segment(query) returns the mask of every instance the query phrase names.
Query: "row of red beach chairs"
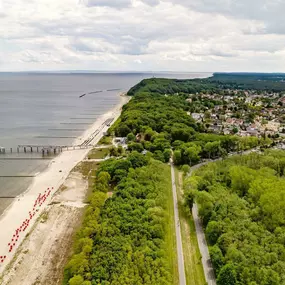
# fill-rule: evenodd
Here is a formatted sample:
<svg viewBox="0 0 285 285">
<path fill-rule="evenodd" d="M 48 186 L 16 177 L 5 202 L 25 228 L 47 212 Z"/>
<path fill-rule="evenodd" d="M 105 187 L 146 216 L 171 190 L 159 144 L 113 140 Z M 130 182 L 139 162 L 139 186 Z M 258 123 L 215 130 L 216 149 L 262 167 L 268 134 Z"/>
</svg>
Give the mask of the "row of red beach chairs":
<svg viewBox="0 0 285 285">
<path fill-rule="evenodd" d="M 43 195 L 40 193 L 35 201 L 35 202 L 31 211 L 29 211 L 29 218 L 25 219 L 22 223 L 19 228 L 16 229 L 11 240 L 8 244 L 9 253 L 11 253 L 19 240 L 21 232 L 22 233 L 24 233 L 29 226 L 31 221 L 39 210 L 39 209 L 50 195 L 52 190 L 55 189 L 52 187 L 51 189 L 49 188 L 46 189 Z M 5 254 L 4 256 L 0 256 L 0 263 L 3 263 L 7 257 Z"/>
</svg>

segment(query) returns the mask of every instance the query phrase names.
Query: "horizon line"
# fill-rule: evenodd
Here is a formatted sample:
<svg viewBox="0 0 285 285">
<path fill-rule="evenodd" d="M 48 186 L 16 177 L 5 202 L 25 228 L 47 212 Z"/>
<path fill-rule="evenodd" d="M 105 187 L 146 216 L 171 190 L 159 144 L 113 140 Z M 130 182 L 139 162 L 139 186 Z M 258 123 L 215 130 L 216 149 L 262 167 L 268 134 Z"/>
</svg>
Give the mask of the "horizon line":
<svg viewBox="0 0 285 285">
<path fill-rule="evenodd" d="M 129 73 L 138 74 L 155 74 L 159 73 L 164 74 L 201 74 L 206 73 L 214 75 L 215 74 L 285 74 L 285 72 L 273 72 L 275 71 L 268 72 L 246 71 L 170 71 L 172 70 L 166 71 L 151 71 L 147 70 L 143 71 L 137 71 L 135 70 L 131 71 L 127 71 L 121 70 L 123 71 L 107 70 L 109 71 L 103 70 L 49 70 L 45 71 L 41 70 L 28 70 L 24 71 L 0 71 L 0 74 L 9 74 L 13 73 L 28 74 L 61 74 L 74 74 L 78 73 L 83 74 L 131 74 Z"/>
</svg>

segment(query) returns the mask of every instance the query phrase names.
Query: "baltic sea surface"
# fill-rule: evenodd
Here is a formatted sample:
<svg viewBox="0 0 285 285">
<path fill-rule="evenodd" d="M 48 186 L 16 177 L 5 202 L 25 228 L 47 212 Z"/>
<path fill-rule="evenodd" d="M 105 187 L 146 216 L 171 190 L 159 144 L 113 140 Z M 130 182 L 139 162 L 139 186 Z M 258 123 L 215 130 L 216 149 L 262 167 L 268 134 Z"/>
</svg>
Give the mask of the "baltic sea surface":
<svg viewBox="0 0 285 285">
<path fill-rule="evenodd" d="M 80 135 L 95 122 L 96 118 L 110 110 L 118 104 L 120 99 L 118 93 L 126 91 L 144 78 L 159 77 L 187 79 L 209 77 L 210 73 L 176 73 L 172 74 L 162 73 L 100 73 L 51 73 L 47 74 L 39 73 L 0 73 L 0 147 L 6 147 L 6 155 L 0 154 L 0 216 L 16 196 L 24 192 L 31 182 L 33 178 L 15 178 L 2 176 L 32 176 L 44 170 L 51 161 L 35 160 L 7 160 L 3 158 L 28 157 L 36 157 L 40 155 L 36 153 L 30 154 L 16 154 L 17 145 L 29 144 L 38 145 L 70 145 L 74 139 Z M 83 94 L 98 91 L 103 92 L 88 94 L 82 98 L 78 97 Z M 10 148 L 13 148 L 13 154 L 10 153 Z"/>
</svg>

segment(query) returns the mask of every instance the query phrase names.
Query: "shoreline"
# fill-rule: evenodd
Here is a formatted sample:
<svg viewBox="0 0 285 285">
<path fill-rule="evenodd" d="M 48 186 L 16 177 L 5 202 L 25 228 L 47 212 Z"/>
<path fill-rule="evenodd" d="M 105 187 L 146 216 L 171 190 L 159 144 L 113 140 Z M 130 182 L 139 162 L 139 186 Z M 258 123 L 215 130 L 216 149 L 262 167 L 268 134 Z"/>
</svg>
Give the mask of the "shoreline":
<svg viewBox="0 0 285 285">
<path fill-rule="evenodd" d="M 15 254 L 27 235 L 32 229 L 37 220 L 46 208 L 52 199 L 55 193 L 60 189 L 61 185 L 65 182 L 73 168 L 84 159 L 90 150 L 89 148 L 70 150 L 63 152 L 52 160 L 44 171 L 37 175 L 33 180 L 30 186 L 10 204 L 0 217 L 0 228 L 2 229 L 0 233 L 0 279 L 7 266 L 12 261 Z M 114 118 L 111 125 L 117 120 L 121 113 L 122 107 L 130 100 L 124 93 L 120 93 L 120 102 L 111 110 L 99 117 L 84 133 L 74 140 L 73 145 L 84 142 L 87 139 L 97 130 L 99 131 L 98 135 L 92 140 L 92 145 L 95 146 L 110 126 L 103 125 L 107 119 Z"/>
</svg>

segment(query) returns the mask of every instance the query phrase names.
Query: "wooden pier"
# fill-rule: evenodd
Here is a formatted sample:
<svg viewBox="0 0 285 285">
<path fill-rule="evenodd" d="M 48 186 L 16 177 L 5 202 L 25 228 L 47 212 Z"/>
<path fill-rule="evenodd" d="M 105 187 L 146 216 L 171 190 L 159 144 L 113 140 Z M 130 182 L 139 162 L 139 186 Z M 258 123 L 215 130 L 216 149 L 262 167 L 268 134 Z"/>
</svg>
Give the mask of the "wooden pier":
<svg viewBox="0 0 285 285">
<path fill-rule="evenodd" d="M 92 147 L 90 144 L 72 145 L 44 145 L 29 144 L 25 145 L 18 145 L 18 147 L 13 149 L 14 148 L 9 148 L 7 149 L 3 147 L 0 148 L 0 155 L 3 154 L 23 153 L 25 154 L 30 153 L 28 154 L 35 153 L 41 153 L 44 158 L 45 155 L 49 156 L 52 155 L 56 155 L 64 151 L 82 149 Z M 7 158 L 7 160 L 12 159 L 17 160 L 26 159 L 24 158 L 18 157 L 20 158 L 14 157 L 16 158 Z M 39 158 L 34 158 L 32 157 L 28 159 L 37 159 Z M 6 159 L 4 158 L 6 157 L 2 158 L 0 159 Z"/>
<path fill-rule="evenodd" d="M 52 157 L 27 157 L 29 156 L 25 157 L 9 157 L 3 156 L 1 157 L 0 155 L 0 161 L 5 161 L 5 160 L 9 161 L 24 160 L 51 160 L 54 158 Z"/>
<path fill-rule="evenodd" d="M 36 176 L 34 175 L 1 175 L 0 178 L 33 178 Z"/>
<path fill-rule="evenodd" d="M 48 130 L 53 131 L 77 131 L 80 132 L 78 131 L 83 132 L 85 131 L 85 129 L 81 129 L 75 128 L 74 129 L 70 128 L 60 128 L 54 129 L 56 128 L 52 129 L 48 129 Z"/>
<path fill-rule="evenodd" d="M 13 199 L 17 198 L 17 196 L 0 196 L 0 199 Z"/>
<path fill-rule="evenodd" d="M 84 119 L 80 120 L 82 119 L 77 120 L 75 119 L 71 119 L 72 122 L 66 123 L 59 123 L 62 124 L 73 124 L 82 125 L 80 124 L 85 125 L 89 125 L 94 124 L 94 123 L 96 119 L 89 120 L 85 119 L 83 120 L 87 120 L 85 121 L 82 120 Z M 73 122 L 75 123 L 72 123 Z"/>
<path fill-rule="evenodd" d="M 109 127 L 114 120 L 114 118 L 109 118 L 111 119 L 108 119 L 96 130 L 81 144 L 79 145 L 46 145 L 28 144 L 18 145 L 16 149 L 10 148 L 0 147 L 0 156 L 1 154 L 24 153 L 41 153 L 42 157 L 56 155 L 64 151 L 80 149 L 84 149 L 93 147 L 92 143 L 93 141 L 104 127 Z M 18 157 L 20 158 L 15 157 L 10 159 L 18 160 L 25 159 L 25 158 Z M 50 138 L 52 137 L 46 136 L 37 136 L 37 138 Z M 55 137 L 55 136 L 52 138 L 64 138 L 62 137 Z M 75 138 L 77 137 L 67 137 L 69 138 Z M 37 158 L 29 158 L 32 159 L 39 159 Z M 68 124 L 72 124 L 70 123 L 65 123 Z M 5 157 L 2 158 L 5 159 Z"/>
</svg>

